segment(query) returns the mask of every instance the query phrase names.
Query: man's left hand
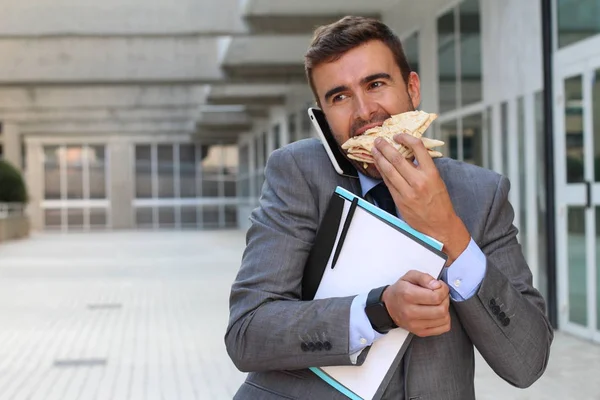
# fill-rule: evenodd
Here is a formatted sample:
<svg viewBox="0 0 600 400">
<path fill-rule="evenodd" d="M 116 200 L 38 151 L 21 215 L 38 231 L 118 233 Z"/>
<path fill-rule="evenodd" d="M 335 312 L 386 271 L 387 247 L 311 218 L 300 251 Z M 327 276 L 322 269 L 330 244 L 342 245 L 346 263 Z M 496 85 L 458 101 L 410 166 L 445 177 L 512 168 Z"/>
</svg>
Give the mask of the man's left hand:
<svg viewBox="0 0 600 400">
<path fill-rule="evenodd" d="M 389 190 L 402 217 L 410 226 L 419 231 L 438 240 L 444 244 L 444 251 L 449 257 L 447 265 L 451 265 L 454 261 L 466 248 L 470 240 L 470 235 L 461 219 L 457 216 L 452 205 L 447 189 L 432 159 L 429 155 L 421 140 L 407 134 L 399 134 L 394 137 L 396 142 L 405 146 L 413 151 L 418 165 L 400 155 L 396 149 L 384 140 L 380 138 L 376 140 L 373 155 L 376 166 Z"/>
</svg>

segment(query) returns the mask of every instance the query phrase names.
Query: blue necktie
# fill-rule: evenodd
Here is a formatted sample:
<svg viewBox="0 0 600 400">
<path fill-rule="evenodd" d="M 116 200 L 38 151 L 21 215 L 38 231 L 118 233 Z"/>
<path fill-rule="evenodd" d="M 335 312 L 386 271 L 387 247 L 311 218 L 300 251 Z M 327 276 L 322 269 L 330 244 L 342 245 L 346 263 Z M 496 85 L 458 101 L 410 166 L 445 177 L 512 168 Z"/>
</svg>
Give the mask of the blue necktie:
<svg viewBox="0 0 600 400">
<path fill-rule="evenodd" d="M 397 216 L 395 203 L 387 187 L 383 181 L 370 190 L 369 189 L 369 193 L 375 201 L 378 207 L 391 214 Z"/>
</svg>

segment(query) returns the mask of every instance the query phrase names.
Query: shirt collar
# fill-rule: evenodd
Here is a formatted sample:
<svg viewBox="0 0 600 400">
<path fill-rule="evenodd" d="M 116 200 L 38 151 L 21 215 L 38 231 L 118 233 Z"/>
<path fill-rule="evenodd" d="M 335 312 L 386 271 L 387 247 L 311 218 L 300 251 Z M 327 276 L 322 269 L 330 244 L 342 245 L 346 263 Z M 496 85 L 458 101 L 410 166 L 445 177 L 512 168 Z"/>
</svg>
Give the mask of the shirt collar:
<svg viewBox="0 0 600 400">
<path fill-rule="evenodd" d="M 382 182 L 382 180 L 369 177 L 357 171 L 361 187 L 362 195 L 364 198 L 368 192 L 374 187 L 378 185 L 378 184 Z"/>
</svg>

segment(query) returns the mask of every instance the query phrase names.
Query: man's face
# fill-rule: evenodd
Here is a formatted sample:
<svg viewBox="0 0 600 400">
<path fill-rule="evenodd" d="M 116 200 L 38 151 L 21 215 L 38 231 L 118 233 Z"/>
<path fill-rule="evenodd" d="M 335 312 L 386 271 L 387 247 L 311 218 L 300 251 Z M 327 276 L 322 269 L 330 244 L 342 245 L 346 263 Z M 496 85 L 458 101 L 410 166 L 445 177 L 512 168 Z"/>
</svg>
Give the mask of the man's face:
<svg viewBox="0 0 600 400">
<path fill-rule="evenodd" d="M 350 138 L 362 134 L 370 128 L 381 125 L 383 121 L 393 115 L 413 110 L 420 104 L 420 82 L 416 73 L 411 73 L 408 84 L 404 82 L 400 69 L 396 63 L 392 51 L 381 41 L 370 41 L 349 51 L 336 61 L 319 65 L 312 72 L 313 83 L 321 106 L 336 140 L 341 145 Z M 371 177 L 380 178 L 380 175 L 373 163 L 365 170 L 361 162 L 350 160 L 357 170 Z"/>
</svg>

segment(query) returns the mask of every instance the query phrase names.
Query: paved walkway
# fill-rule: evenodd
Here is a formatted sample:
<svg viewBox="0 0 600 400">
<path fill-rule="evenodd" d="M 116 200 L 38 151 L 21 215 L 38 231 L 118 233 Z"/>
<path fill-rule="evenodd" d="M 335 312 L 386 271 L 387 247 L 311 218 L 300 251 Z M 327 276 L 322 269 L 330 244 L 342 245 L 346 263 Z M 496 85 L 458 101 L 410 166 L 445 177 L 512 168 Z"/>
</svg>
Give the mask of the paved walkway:
<svg viewBox="0 0 600 400">
<path fill-rule="evenodd" d="M 56 234 L 37 235 L 29 240 L 0 245 L 0 400 L 73 400 L 230 399 L 244 377 L 228 360 L 223 343 L 228 311 L 227 306 L 229 287 L 236 273 L 244 244 L 244 233 L 237 231 L 214 232 L 127 232 L 60 235 Z M 550 366 L 544 377 L 530 389 L 517 391 L 502 381 L 482 362 L 478 362 L 476 385 L 479 399 L 600 399 L 600 347 L 559 333 L 553 347 Z"/>
</svg>

